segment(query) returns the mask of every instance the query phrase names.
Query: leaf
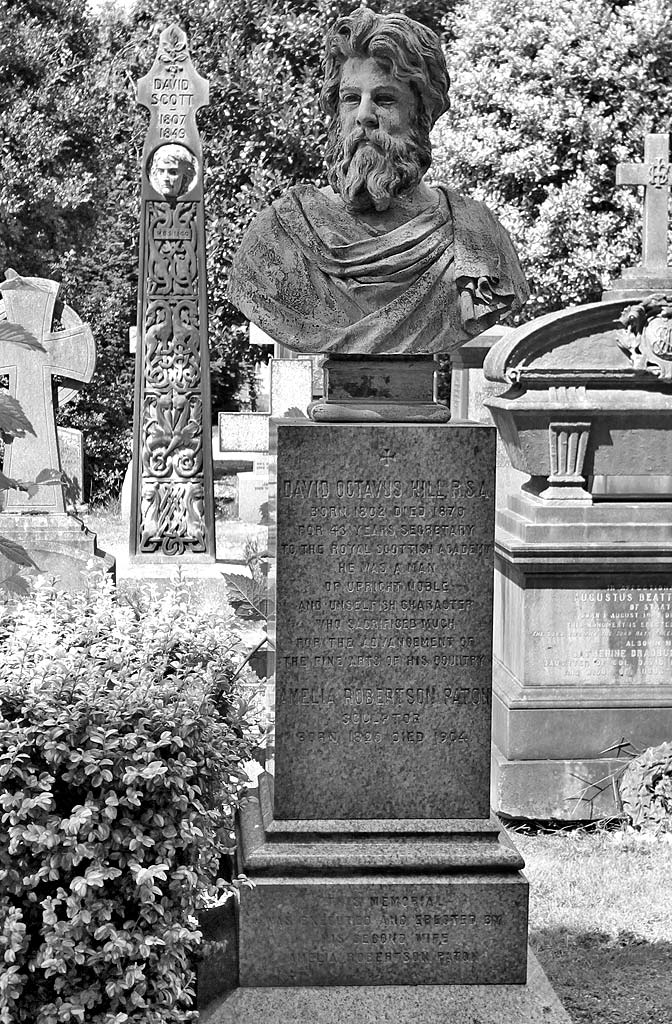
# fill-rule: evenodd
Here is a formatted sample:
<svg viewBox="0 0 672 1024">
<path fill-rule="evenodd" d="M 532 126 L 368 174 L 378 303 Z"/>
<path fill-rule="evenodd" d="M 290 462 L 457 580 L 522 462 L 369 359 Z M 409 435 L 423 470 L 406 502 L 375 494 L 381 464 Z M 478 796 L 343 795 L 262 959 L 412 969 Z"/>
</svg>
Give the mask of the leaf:
<svg viewBox="0 0 672 1024">
<path fill-rule="evenodd" d="M 4 321 L 0 323 L 0 342 L 14 344 L 20 347 L 45 352 L 47 351 L 40 341 L 20 324 Z"/>
<path fill-rule="evenodd" d="M 5 389 L 0 389 L 0 432 L 9 438 L 18 437 L 23 437 L 28 433 L 37 436 L 30 422 L 26 416 L 17 400 Z"/>
<path fill-rule="evenodd" d="M 0 489 L 13 489 L 24 490 L 26 489 L 25 485 L 14 479 L 7 477 L 0 469 Z"/>
<path fill-rule="evenodd" d="M 63 475 L 59 470 L 52 468 L 45 468 L 38 473 L 35 482 L 40 484 L 51 483 L 61 483 L 63 479 Z"/>
<path fill-rule="evenodd" d="M 30 587 L 26 579 L 20 575 L 20 570 L 18 570 L 8 577 L 0 581 L 0 588 L 7 593 L 19 596 L 27 596 L 30 592 Z"/>
<path fill-rule="evenodd" d="M 0 554 L 5 556 L 10 561 L 21 566 L 31 566 L 39 570 L 39 567 L 25 549 L 19 544 L 5 537 L 0 536 Z"/>
</svg>

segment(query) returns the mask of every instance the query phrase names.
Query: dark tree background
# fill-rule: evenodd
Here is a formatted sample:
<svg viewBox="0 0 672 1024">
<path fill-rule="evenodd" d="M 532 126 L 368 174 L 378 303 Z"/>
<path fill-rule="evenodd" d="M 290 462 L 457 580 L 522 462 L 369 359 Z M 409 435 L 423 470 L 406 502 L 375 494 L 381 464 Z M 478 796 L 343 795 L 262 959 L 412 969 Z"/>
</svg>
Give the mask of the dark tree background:
<svg viewBox="0 0 672 1024">
<path fill-rule="evenodd" d="M 211 105 L 198 116 L 205 153 L 208 270 L 214 409 L 230 408 L 256 354 L 248 349 L 246 324 L 225 298 L 230 258 L 253 214 L 295 182 L 323 180 L 324 125 L 317 106 L 322 40 L 328 24 L 355 5 L 334 0 L 225 0 L 215 5 L 205 0 L 139 0 L 129 13 L 112 5 L 91 11 L 84 0 L 0 0 L 0 268 L 61 280 L 61 294 L 92 327 L 100 355 L 95 380 L 61 414 L 62 421 L 85 430 L 88 498 L 102 500 L 118 491 L 130 453 L 134 370 L 128 350 L 128 328 L 136 322 L 139 161 L 147 115 L 136 103 L 134 83 L 152 66 L 161 30 L 177 20 L 188 33 L 194 64 L 210 84 Z M 500 214 L 516 242 L 535 294 L 524 316 L 595 298 L 619 269 L 639 259 L 640 202 L 635 190 L 613 188 L 617 160 L 642 158 L 644 132 L 669 130 L 672 90 L 672 21 L 665 5 L 652 0 L 576 4 L 575 0 L 490 0 L 402 4 L 371 1 L 373 10 L 405 12 L 443 34 L 453 81 L 452 110 L 435 129 L 435 177 L 486 201 Z"/>
</svg>

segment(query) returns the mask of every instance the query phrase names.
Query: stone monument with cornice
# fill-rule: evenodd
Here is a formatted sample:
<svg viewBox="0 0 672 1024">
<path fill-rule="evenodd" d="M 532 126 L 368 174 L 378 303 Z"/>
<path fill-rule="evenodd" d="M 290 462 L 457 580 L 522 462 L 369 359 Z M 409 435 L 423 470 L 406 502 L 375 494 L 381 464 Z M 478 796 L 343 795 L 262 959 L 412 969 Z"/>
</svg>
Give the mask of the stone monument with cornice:
<svg viewBox="0 0 672 1024">
<path fill-rule="evenodd" d="M 327 37 L 322 105 L 329 117 L 328 186 L 298 185 L 256 217 L 234 261 L 229 294 L 247 316 L 279 342 L 299 352 L 327 352 L 324 399 L 313 404 L 310 419 L 275 422 L 276 598 L 276 753 L 274 778 L 264 774 L 239 819 L 239 870 L 252 884 L 239 887 L 239 987 L 202 1018 L 220 1024 L 361 1020 L 432 1024 L 453 1020 L 557 1022 L 568 1020 L 535 961 L 527 956 L 527 888 L 522 861 L 489 808 L 495 430 L 489 426 L 447 424 L 448 411 L 433 400 L 434 356 L 453 349 L 525 301 L 527 288 L 508 234 L 485 206 L 423 181 L 431 160 L 429 128 L 448 107 L 448 73 L 438 37 L 403 15 L 378 15 L 363 7 L 335 24 Z"/>
</svg>

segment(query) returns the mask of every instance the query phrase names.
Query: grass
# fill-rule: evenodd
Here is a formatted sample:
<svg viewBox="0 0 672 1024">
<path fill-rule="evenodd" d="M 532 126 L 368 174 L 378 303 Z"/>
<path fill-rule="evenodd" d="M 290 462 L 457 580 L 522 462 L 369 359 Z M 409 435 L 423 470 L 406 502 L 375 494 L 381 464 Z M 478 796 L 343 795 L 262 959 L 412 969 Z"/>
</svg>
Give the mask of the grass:
<svg viewBox="0 0 672 1024">
<path fill-rule="evenodd" d="M 559 997 L 575 1024 L 672 1024 L 672 842 L 664 837 L 651 841 L 620 829 L 569 829 L 561 832 L 511 835 L 526 861 L 525 873 L 530 881 L 530 942 Z"/>
<path fill-rule="evenodd" d="M 98 546 L 116 557 L 120 566 L 127 560 L 129 547 L 129 521 L 122 517 L 120 504 L 118 499 L 103 506 L 95 506 L 80 516 L 87 527 L 97 535 Z M 257 526 L 237 520 L 216 516 L 215 521 L 216 558 L 228 562 L 243 562 L 245 543 L 251 539 L 257 539 L 263 548 L 267 543 L 268 531 L 266 526 Z"/>
</svg>

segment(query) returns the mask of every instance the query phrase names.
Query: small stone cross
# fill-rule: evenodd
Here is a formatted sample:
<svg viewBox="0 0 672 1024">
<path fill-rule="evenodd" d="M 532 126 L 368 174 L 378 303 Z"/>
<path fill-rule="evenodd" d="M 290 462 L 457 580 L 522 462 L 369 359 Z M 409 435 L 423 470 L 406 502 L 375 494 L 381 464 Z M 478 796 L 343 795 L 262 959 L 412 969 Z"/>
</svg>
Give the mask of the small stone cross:
<svg viewBox="0 0 672 1024">
<path fill-rule="evenodd" d="M 645 138 L 644 164 L 626 163 L 618 164 L 616 170 L 616 185 L 640 185 L 644 187 L 642 262 L 642 270 L 654 274 L 667 272 L 668 207 L 671 175 L 671 166 L 669 162 L 669 134 L 648 134 Z"/>
<path fill-rule="evenodd" d="M 19 403 L 32 425 L 35 434 L 15 439 L 6 445 L 3 471 L 8 476 L 21 481 L 35 481 L 44 470 L 60 471 L 52 385 L 52 376 L 57 375 L 67 379 L 68 386 L 78 382 L 89 383 L 95 368 L 95 344 L 90 328 L 66 305 L 61 319 L 67 329 L 50 333 L 59 283 L 45 279 L 18 276 L 13 270 L 8 270 L 0 288 L 4 302 L 7 322 L 0 323 L 0 374 L 8 374 L 10 393 Z M 23 491 L 5 491 L 5 512 L 65 512 L 63 489 L 59 483 L 43 483 L 32 497 Z M 70 387 L 64 393 L 66 399 L 74 394 Z"/>
</svg>

